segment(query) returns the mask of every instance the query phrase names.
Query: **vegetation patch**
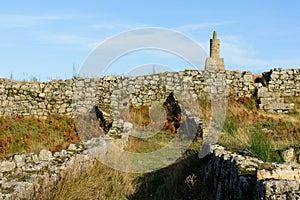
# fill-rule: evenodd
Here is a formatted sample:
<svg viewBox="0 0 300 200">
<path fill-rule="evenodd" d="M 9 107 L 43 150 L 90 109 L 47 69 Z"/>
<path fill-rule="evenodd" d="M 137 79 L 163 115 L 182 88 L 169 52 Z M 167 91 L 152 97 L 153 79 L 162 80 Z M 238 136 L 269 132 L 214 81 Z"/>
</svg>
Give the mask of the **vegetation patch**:
<svg viewBox="0 0 300 200">
<path fill-rule="evenodd" d="M 220 144 L 232 149 L 245 149 L 264 161 L 277 162 L 283 162 L 279 152 L 286 148 L 299 145 L 300 137 L 300 130 L 299 121 L 300 113 L 296 112 L 292 114 L 269 114 L 259 110 L 254 106 L 251 105 L 256 101 L 254 100 L 236 100 L 238 101 L 230 100 L 228 103 L 226 117 L 223 128 L 223 133 L 219 141 Z M 295 106 L 299 106 L 299 101 L 295 101 Z"/>
<path fill-rule="evenodd" d="M 131 136 L 129 137 L 128 146 L 124 149 L 132 152 L 141 153 L 145 153 L 154 151 L 159 149 L 163 147 L 170 142 L 170 140 L 174 138 L 174 135 L 167 131 L 160 131 L 151 137 L 147 138 L 139 138 Z"/>
<path fill-rule="evenodd" d="M 165 168 L 150 173 L 144 174 L 125 173 L 110 168 L 98 162 L 95 167 L 74 181 L 70 181 L 66 180 L 62 187 L 54 195 L 53 199 L 57 200 L 68 199 L 126 199 L 130 200 L 151 199 L 210 199 L 211 193 L 207 190 L 200 194 L 199 189 L 206 190 L 207 188 L 202 187 L 200 180 L 199 168 L 206 163 L 198 158 L 199 144 L 202 142 L 198 140 L 193 143 L 188 151 L 174 164 Z M 127 149 L 134 152 L 134 149 L 129 149 Z M 202 196 L 205 194 L 210 196 Z"/>
<path fill-rule="evenodd" d="M 154 172 L 146 174 L 131 174 L 117 171 L 99 163 L 92 169 L 75 180 L 66 180 L 57 192 L 53 193 L 53 199 L 173 199 L 211 199 L 211 189 L 200 182 L 199 168 L 206 164 L 204 159 L 198 159 L 198 153 L 202 140 L 197 138 L 185 154 L 172 165 Z M 260 159 L 271 162 L 275 161 L 282 162 L 279 150 L 298 145 L 300 140 L 300 128 L 299 124 L 300 114 L 297 109 L 294 114 L 268 114 L 257 109 L 255 99 L 229 100 L 222 134 L 218 143 L 231 149 L 244 149 Z M 36 152 L 42 149 L 49 149 L 53 152 L 65 148 L 71 143 L 75 143 L 82 139 L 87 139 L 101 135 L 104 131 L 100 127 L 94 112 L 90 114 L 96 119 L 91 123 L 92 116 L 76 116 L 76 130 L 74 119 L 64 116 L 50 116 L 46 119 L 27 117 L 0 118 L 0 141 L 1 157 L 11 153 Z M 175 135 L 169 129 L 159 131 L 154 135 L 148 138 L 129 137 L 128 145 L 125 150 L 140 153 L 152 152 L 163 147 L 173 139 Z M 125 117 L 136 126 L 151 130 L 156 128 L 157 124 L 165 124 L 160 120 L 153 124 L 151 113 L 151 107 L 143 106 L 138 108 L 132 106 L 129 112 L 120 117 Z M 199 101 L 200 118 L 209 123 L 211 112 L 211 104 L 209 98 L 203 98 Z M 152 110 L 152 114 L 157 111 L 158 115 L 163 111 L 168 117 L 166 109 L 163 105 L 159 105 L 156 110 Z M 78 135 L 79 131 L 91 134 L 79 139 Z M 293 101 L 299 109 L 299 101 Z M 207 181 L 213 180 L 213 174 Z"/>
<path fill-rule="evenodd" d="M 46 119 L 39 118 L 33 117 L 14 117 L 10 118 L 0 117 L 0 158 L 2 158 L 8 154 L 18 153 L 33 152 L 38 152 L 42 149 L 48 149 L 53 152 L 62 150 L 66 148 L 71 143 L 75 143 L 79 141 L 75 128 L 74 122 L 72 118 L 64 116 L 57 115 L 55 116 L 50 116 Z"/>
</svg>

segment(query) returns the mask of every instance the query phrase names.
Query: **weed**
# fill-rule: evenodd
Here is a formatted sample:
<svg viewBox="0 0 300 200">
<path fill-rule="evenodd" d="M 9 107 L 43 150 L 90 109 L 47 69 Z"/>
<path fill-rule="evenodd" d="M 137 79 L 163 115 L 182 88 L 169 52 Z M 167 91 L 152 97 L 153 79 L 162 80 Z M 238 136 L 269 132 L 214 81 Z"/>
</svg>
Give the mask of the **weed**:
<svg viewBox="0 0 300 200">
<path fill-rule="evenodd" d="M 170 140 L 174 138 L 174 135 L 169 133 L 165 131 L 160 131 L 153 136 L 148 138 L 138 138 L 130 136 L 129 138 L 128 145 L 126 148 L 126 150 L 139 153 L 145 153 L 154 151 L 159 149 L 166 145 L 166 144 L 170 142 Z"/>
</svg>

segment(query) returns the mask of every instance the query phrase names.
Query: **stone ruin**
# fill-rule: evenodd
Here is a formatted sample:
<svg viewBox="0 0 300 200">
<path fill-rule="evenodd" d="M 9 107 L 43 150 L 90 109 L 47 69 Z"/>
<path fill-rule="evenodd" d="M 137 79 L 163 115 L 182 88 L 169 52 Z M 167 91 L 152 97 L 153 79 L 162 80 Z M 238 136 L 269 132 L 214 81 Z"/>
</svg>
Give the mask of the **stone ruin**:
<svg viewBox="0 0 300 200">
<path fill-rule="evenodd" d="M 190 97 L 197 99 L 210 92 L 212 96 L 221 93 L 227 98 L 233 98 L 238 99 L 242 97 L 255 98 L 259 108 L 267 112 L 287 113 L 295 110 L 294 103 L 287 101 L 288 98 L 300 98 L 300 69 L 291 69 L 287 70 L 275 69 L 260 75 L 254 75 L 250 72 L 232 71 L 225 70 L 224 59 L 220 57 L 220 42 L 215 31 L 210 42 L 210 56 L 206 61 L 205 70 L 187 70 L 182 72 L 155 74 L 147 76 L 133 77 L 124 77 L 120 76 L 88 79 L 55 80 L 48 82 L 29 82 L 0 79 L 0 115 L 8 117 L 15 116 L 31 116 L 46 117 L 50 115 L 57 114 L 72 116 L 76 112 L 86 112 L 93 114 L 107 134 L 76 144 L 71 144 L 68 149 L 53 154 L 43 149 L 39 154 L 19 154 L 8 156 L 0 162 L 0 199 L 42 199 L 49 198 L 65 179 L 74 179 L 93 167 L 96 161 L 95 152 L 101 152 L 101 156 L 105 157 L 111 143 L 116 140 L 109 136 L 118 135 L 121 146 L 126 145 L 132 124 L 121 119 L 119 110 L 128 107 L 130 103 L 135 106 L 148 105 L 157 102 L 169 110 L 165 126 L 169 127 L 172 122 L 178 122 L 183 111 L 173 102 L 177 101 L 172 97 L 179 95 L 182 89 L 189 92 Z M 265 163 L 255 158 L 240 155 L 226 150 L 222 147 L 215 145 L 210 145 L 210 154 L 205 157 L 206 163 L 200 170 L 202 172 L 201 179 L 209 184 L 217 199 L 252 199 L 300 199 L 300 166 L 294 162 L 282 164 L 270 163 Z M 174 123 L 172 126 L 176 129 L 178 125 Z M 199 131 L 203 132 L 203 125 Z M 285 154 L 290 154 L 290 149 Z"/>
<path fill-rule="evenodd" d="M 64 179 L 73 179 L 93 167 L 96 161 L 94 154 L 100 151 L 102 156 L 106 155 L 108 147 L 114 140 L 110 136 L 117 134 L 121 135 L 119 142 L 121 146 L 126 144 L 132 124 L 119 119 L 118 110 L 128 106 L 129 101 L 136 106 L 148 105 L 155 101 L 163 104 L 169 98 L 171 106 L 174 102 L 171 93 L 177 95 L 181 87 L 187 90 L 193 98 L 198 98 L 210 88 L 214 93 L 222 92 L 228 97 L 238 98 L 243 97 L 255 97 L 260 108 L 268 112 L 288 112 L 294 109 L 293 104 L 281 101 L 287 97 L 300 98 L 300 69 L 291 69 L 287 70 L 275 69 L 267 73 L 257 76 L 249 72 L 229 71 L 207 71 L 188 70 L 181 72 L 157 74 L 139 77 L 107 77 L 100 79 L 84 79 L 58 80 L 43 83 L 14 81 L 6 79 L 0 79 L 0 114 L 8 117 L 17 115 L 46 117 L 52 114 L 60 114 L 72 116 L 72 110 L 76 107 L 77 111 L 86 111 L 96 115 L 96 119 L 101 121 L 103 128 L 107 128 L 108 134 L 76 144 L 71 144 L 69 148 L 53 154 L 43 149 L 39 154 L 19 154 L 8 156 L 0 162 L 0 199 L 39 199 L 49 197 L 62 183 Z M 274 163 L 268 164 L 251 157 L 243 156 L 226 150 L 222 147 L 211 145 L 209 154 L 206 158 L 208 163 L 200 169 L 203 173 L 201 179 L 205 182 L 210 182 L 217 199 L 226 199 L 250 197 L 257 199 L 295 199 L 300 198 L 300 186 L 299 182 L 300 166 L 294 163 L 278 164 Z M 176 105 L 168 109 L 176 115 L 169 115 L 170 118 L 178 118 L 179 109 Z M 84 102 L 75 104 L 74 98 L 79 99 L 84 98 Z M 123 91 L 126 95 L 121 98 Z"/>
</svg>

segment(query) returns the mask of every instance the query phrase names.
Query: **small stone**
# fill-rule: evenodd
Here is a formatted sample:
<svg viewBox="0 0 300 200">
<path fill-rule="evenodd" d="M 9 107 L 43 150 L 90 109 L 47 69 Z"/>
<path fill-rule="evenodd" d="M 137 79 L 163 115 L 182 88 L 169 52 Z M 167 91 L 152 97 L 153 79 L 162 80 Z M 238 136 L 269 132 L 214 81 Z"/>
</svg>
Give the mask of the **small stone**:
<svg viewBox="0 0 300 200">
<path fill-rule="evenodd" d="M 295 162 L 296 160 L 294 150 L 294 148 L 290 148 L 288 149 L 283 152 L 282 153 L 283 158 L 285 162 Z"/>
<path fill-rule="evenodd" d="M 77 146 L 76 144 L 70 144 L 68 148 L 68 150 L 73 151 L 78 151 L 82 150 L 81 146 Z"/>
<path fill-rule="evenodd" d="M 66 109 L 64 107 L 60 107 L 58 112 L 61 113 L 65 113 Z"/>
<path fill-rule="evenodd" d="M 11 171 L 16 167 L 15 162 L 11 161 L 2 161 L 0 164 L 0 172 L 6 172 Z"/>
<path fill-rule="evenodd" d="M 45 93 L 41 93 L 40 92 L 39 97 L 43 98 L 47 95 Z"/>
<path fill-rule="evenodd" d="M 40 151 L 39 156 L 39 160 L 50 160 L 52 157 L 52 153 L 49 151 L 44 149 Z"/>
<path fill-rule="evenodd" d="M 131 129 L 133 126 L 133 124 L 129 122 L 124 122 L 124 123 L 123 127 L 125 131 L 127 131 L 131 130 Z"/>
<path fill-rule="evenodd" d="M 14 160 L 16 164 L 17 167 L 21 167 L 25 165 L 25 163 L 26 155 L 22 154 L 23 155 L 16 155 L 14 156 Z"/>
<path fill-rule="evenodd" d="M 65 93 L 66 96 L 72 96 L 73 94 L 73 92 L 69 90 L 68 89 Z"/>
<path fill-rule="evenodd" d="M 251 75 L 244 75 L 244 80 L 247 82 L 251 82 L 253 80 L 253 76 Z"/>
<path fill-rule="evenodd" d="M 32 199 L 32 198 L 34 194 L 34 187 L 33 183 L 25 182 L 18 182 L 15 186 L 15 190 L 18 195 L 23 199 Z"/>
<path fill-rule="evenodd" d="M 55 152 L 53 156 L 56 157 L 60 157 L 60 152 Z"/>
<path fill-rule="evenodd" d="M 37 155 L 35 154 L 32 155 L 32 160 L 33 162 L 37 162 L 39 160 Z"/>
</svg>

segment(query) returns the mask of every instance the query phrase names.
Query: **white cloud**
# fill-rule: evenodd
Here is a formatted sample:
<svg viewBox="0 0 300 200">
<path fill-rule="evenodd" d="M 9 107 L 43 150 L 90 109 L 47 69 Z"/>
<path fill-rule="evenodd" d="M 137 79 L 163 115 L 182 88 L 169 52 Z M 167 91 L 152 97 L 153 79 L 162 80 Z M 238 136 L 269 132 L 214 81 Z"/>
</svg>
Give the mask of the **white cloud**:
<svg viewBox="0 0 300 200">
<path fill-rule="evenodd" d="M 35 26 L 43 23 L 47 21 L 59 20 L 74 19 L 80 18 L 84 16 L 82 16 L 54 15 L 0 15 L 0 27 L 5 28 L 22 27 L 26 27 Z"/>
<path fill-rule="evenodd" d="M 179 31 L 187 32 L 189 31 L 193 31 L 209 27 L 219 26 L 231 24 L 237 23 L 237 21 L 225 21 L 221 22 L 212 22 L 202 23 L 192 24 L 188 24 L 173 28 Z"/>
<path fill-rule="evenodd" d="M 259 53 L 258 51 L 254 49 L 251 45 L 244 41 L 241 37 L 235 36 L 221 36 L 221 57 L 223 57 L 225 61 L 225 67 L 232 70 L 234 69 L 243 70 L 249 70 L 255 72 L 269 71 L 269 69 L 277 67 L 288 68 L 300 66 L 300 59 L 298 58 L 268 59 L 269 58 L 263 59 L 257 58 Z"/>
<path fill-rule="evenodd" d="M 40 40 L 61 45 L 72 45 L 76 46 L 81 49 L 90 50 L 94 49 L 98 45 L 99 45 L 101 41 L 87 37 L 80 36 L 76 35 L 66 34 L 38 34 L 37 38 Z"/>
<path fill-rule="evenodd" d="M 94 24 L 90 26 L 91 28 L 98 29 L 134 29 L 142 27 L 146 27 L 146 25 L 142 24 L 126 24 L 116 23 L 113 23 L 109 24 Z"/>
</svg>

